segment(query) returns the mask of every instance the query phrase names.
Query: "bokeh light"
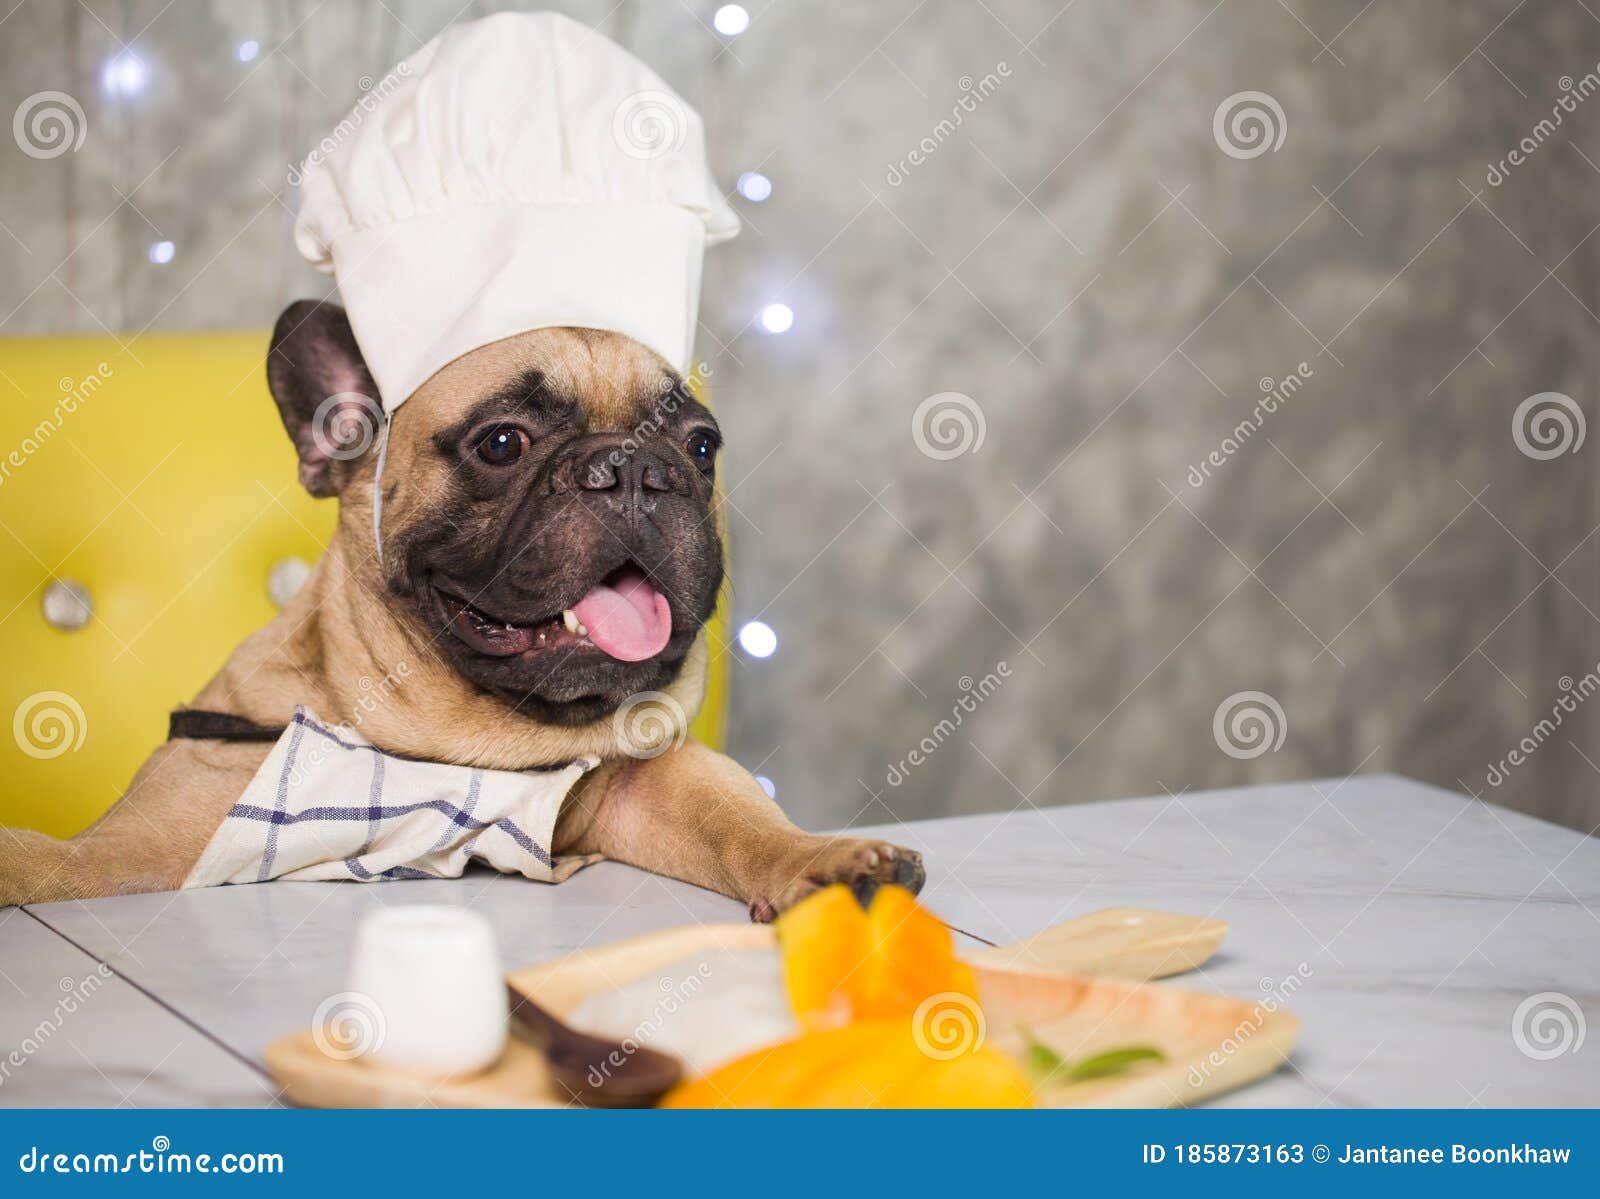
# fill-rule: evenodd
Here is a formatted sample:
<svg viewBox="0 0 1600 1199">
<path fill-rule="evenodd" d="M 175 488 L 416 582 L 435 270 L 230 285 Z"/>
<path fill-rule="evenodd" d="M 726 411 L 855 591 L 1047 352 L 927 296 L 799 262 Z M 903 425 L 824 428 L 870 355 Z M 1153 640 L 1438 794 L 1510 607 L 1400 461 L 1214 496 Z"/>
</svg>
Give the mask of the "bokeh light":
<svg viewBox="0 0 1600 1199">
<path fill-rule="evenodd" d="M 794 313 L 788 305 L 775 302 L 764 307 L 760 315 L 760 322 L 765 331 L 772 334 L 781 334 L 786 332 L 792 327 L 794 320 Z"/>
<path fill-rule="evenodd" d="M 773 654 L 777 646 L 777 637 L 775 632 L 767 623 L 757 620 L 744 623 L 738 634 L 739 643 L 746 653 L 756 658 L 766 658 Z"/>
</svg>

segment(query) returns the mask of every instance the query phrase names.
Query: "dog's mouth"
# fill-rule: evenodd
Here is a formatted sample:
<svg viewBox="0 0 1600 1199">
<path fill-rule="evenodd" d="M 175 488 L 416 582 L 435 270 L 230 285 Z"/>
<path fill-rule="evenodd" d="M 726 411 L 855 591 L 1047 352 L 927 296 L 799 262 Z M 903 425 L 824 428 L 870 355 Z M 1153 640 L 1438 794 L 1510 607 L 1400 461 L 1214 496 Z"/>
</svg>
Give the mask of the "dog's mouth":
<svg viewBox="0 0 1600 1199">
<path fill-rule="evenodd" d="M 623 662 L 642 662 L 657 655 L 667 646 L 672 634 L 672 613 L 667 599 L 638 567 L 630 564 L 613 572 L 562 613 L 531 623 L 514 623 L 501 620 L 464 599 L 433 584 L 448 629 L 459 640 L 477 653 L 496 658 L 508 658 L 560 649 L 569 651 L 591 649 Z"/>
</svg>

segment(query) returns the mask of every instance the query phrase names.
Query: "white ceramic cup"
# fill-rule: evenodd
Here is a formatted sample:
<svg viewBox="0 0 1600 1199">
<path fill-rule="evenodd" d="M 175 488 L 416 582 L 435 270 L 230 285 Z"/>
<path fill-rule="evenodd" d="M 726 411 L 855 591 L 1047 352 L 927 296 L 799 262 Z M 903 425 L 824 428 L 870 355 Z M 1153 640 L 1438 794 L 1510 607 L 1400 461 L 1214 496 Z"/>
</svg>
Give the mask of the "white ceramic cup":
<svg viewBox="0 0 1600 1199">
<path fill-rule="evenodd" d="M 439 1077 L 467 1075 L 485 1070 L 501 1056 L 507 1037 L 508 1001 L 493 932 L 486 918 L 467 909 L 442 905 L 404 905 L 367 914 L 358 928 L 349 974 L 349 995 L 368 1004 L 373 1027 L 360 1056 L 382 1065 Z"/>
</svg>

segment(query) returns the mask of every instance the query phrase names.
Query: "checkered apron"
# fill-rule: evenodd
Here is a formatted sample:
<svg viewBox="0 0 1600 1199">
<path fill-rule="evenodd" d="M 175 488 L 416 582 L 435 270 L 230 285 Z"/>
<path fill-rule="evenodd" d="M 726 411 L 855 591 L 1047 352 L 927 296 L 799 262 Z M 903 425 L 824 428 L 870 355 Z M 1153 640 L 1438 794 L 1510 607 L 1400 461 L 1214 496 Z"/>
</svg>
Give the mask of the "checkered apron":
<svg viewBox="0 0 1600 1199">
<path fill-rule="evenodd" d="M 184 883 L 185 889 L 274 879 L 371 881 L 394 879 L 459 877 L 471 860 L 537 881 L 560 882 L 599 855 L 554 857 L 550 852 L 555 824 L 562 805 L 576 781 L 598 763 L 585 757 L 557 766 L 521 771 L 484 770 L 397 757 L 376 748 L 348 727 L 326 725 L 300 707 L 238 801 L 234 804 Z"/>
</svg>

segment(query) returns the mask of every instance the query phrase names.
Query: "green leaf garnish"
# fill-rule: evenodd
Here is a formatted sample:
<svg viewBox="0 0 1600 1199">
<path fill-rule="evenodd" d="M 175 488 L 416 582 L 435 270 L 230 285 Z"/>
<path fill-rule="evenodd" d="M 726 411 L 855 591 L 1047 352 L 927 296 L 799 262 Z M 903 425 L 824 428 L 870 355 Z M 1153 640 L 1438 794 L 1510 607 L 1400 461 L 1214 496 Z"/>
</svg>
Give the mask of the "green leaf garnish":
<svg viewBox="0 0 1600 1199">
<path fill-rule="evenodd" d="M 1115 1075 L 1141 1062 L 1164 1062 L 1167 1056 L 1153 1046 L 1135 1045 L 1110 1050 L 1070 1063 L 1034 1036 L 1025 1027 L 1021 1031 L 1025 1044 L 1023 1063 L 1037 1086 L 1065 1086 Z"/>
<path fill-rule="evenodd" d="M 1138 1063 L 1148 1061 L 1161 1062 L 1166 1060 L 1165 1054 L 1151 1046 L 1132 1046 L 1107 1051 L 1081 1060 L 1071 1065 L 1068 1071 L 1068 1082 L 1078 1082 L 1100 1078 L 1119 1073 Z"/>
<path fill-rule="evenodd" d="M 1024 1060 L 1025 1067 L 1034 1080 L 1035 1086 L 1041 1086 L 1056 1079 L 1063 1071 L 1066 1064 L 1059 1054 L 1035 1038 L 1025 1027 L 1022 1032 L 1026 1045 Z"/>
</svg>

